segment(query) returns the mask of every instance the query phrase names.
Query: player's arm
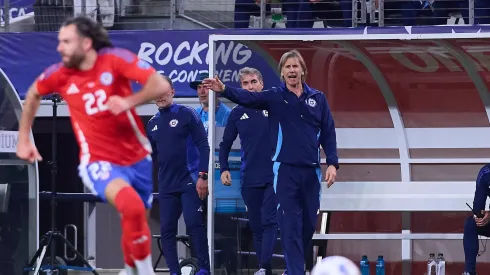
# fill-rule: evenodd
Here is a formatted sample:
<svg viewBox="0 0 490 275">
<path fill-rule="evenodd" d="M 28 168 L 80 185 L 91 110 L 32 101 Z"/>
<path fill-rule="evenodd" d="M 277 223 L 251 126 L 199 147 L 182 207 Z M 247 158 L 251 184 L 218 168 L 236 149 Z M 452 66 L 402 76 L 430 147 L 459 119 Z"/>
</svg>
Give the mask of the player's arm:
<svg viewBox="0 0 490 275">
<path fill-rule="evenodd" d="M 190 129 L 191 139 L 198 149 L 200 155 L 199 164 L 199 172 L 207 173 L 209 168 L 210 149 L 207 137 L 207 134 L 203 125 L 197 115 L 194 109 L 188 108 L 189 112 L 191 112 Z"/>
<path fill-rule="evenodd" d="M 336 135 L 335 124 L 326 98 L 323 94 L 321 97 L 322 105 L 321 127 L 319 140 L 322 147 L 325 153 L 327 166 L 333 166 L 337 169 L 339 168 L 338 161 L 337 148 Z"/>
<path fill-rule="evenodd" d="M 47 95 L 55 91 L 57 83 L 56 73 L 60 66 L 58 65 L 53 65 L 40 75 L 29 88 L 26 95 L 21 117 L 19 124 L 19 130 L 17 150 L 17 156 L 22 159 L 27 160 L 32 163 L 37 160 L 41 161 L 42 159 L 39 153 L 30 140 L 30 132 L 37 112 L 39 108 L 42 96 Z"/>
<path fill-rule="evenodd" d="M 36 87 L 37 82 L 34 82 L 29 88 L 26 96 L 24 105 L 19 125 L 19 129 L 18 142 L 21 143 L 26 143 L 30 142 L 30 131 L 32 127 L 34 120 L 35 116 L 40 105 L 41 98 L 42 98 Z"/>
<path fill-rule="evenodd" d="M 58 81 L 56 73 L 60 67 L 60 64 L 55 64 L 46 69 L 33 83 L 29 88 L 26 96 L 19 125 L 19 142 L 29 142 L 30 131 L 32 127 L 36 114 L 39 108 L 42 97 L 50 94 L 55 91 Z"/>
<path fill-rule="evenodd" d="M 223 137 L 221 142 L 219 146 L 219 153 L 220 173 L 223 173 L 225 171 L 229 171 L 229 166 L 228 159 L 233 143 L 238 135 L 238 130 L 236 126 L 235 118 L 235 114 L 237 113 L 236 109 L 232 109 L 231 113 L 224 131 Z"/>
<path fill-rule="evenodd" d="M 164 95 L 172 92 L 171 84 L 150 65 L 146 62 L 139 59 L 136 55 L 129 51 L 123 49 L 115 48 L 112 57 L 114 61 L 114 69 L 121 75 L 132 81 L 138 82 L 142 85 L 142 89 L 126 98 L 126 101 L 129 105 L 130 109 L 149 102 L 158 98 Z"/>
</svg>

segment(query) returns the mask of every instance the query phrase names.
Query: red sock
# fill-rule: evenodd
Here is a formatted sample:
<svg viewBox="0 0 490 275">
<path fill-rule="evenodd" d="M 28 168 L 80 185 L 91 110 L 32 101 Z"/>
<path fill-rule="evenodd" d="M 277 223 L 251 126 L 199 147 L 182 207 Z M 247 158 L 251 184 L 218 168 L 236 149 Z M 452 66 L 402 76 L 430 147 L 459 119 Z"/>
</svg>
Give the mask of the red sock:
<svg viewBox="0 0 490 275">
<path fill-rule="evenodd" d="M 115 205 L 117 209 L 121 214 L 123 227 L 123 236 L 128 236 L 123 238 L 123 246 L 128 249 L 128 254 L 134 258 L 134 260 L 144 260 L 151 252 L 150 247 L 151 237 L 149 233 L 144 204 L 140 197 L 132 187 L 125 187 L 119 191 L 115 199 Z"/>
<path fill-rule="evenodd" d="M 135 260 L 142 260 L 146 258 L 151 252 L 151 234 L 148 226 L 146 222 L 145 223 L 145 230 L 140 232 L 136 233 L 133 234 L 131 251 Z"/>
<path fill-rule="evenodd" d="M 123 254 L 124 262 L 127 265 L 133 268 L 135 268 L 135 264 L 132 256 L 130 252 L 130 247 L 128 247 L 128 242 L 129 244 L 127 233 L 125 235 L 124 232 L 126 231 L 125 226 L 126 228 L 124 221 L 123 223 L 121 219 L 122 230 L 123 232 L 121 239 L 121 245 Z"/>
</svg>

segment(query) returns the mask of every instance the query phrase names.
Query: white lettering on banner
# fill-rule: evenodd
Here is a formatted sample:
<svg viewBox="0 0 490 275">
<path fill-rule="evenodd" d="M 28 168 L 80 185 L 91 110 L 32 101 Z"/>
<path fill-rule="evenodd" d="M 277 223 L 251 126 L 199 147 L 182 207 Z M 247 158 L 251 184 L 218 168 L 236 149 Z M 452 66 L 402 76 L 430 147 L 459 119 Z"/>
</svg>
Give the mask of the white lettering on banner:
<svg viewBox="0 0 490 275">
<path fill-rule="evenodd" d="M 193 81 L 201 73 L 208 73 L 207 66 L 205 70 L 197 70 L 191 67 L 194 65 L 209 64 L 210 54 L 208 44 L 196 41 L 192 44 L 188 41 L 184 41 L 174 48 L 171 43 L 166 42 L 158 46 L 148 42 L 141 43 L 138 53 L 139 58 L 151 64 L 163 66 L 173 63 L 177 66 L 182 66 L 187 65 L 189 69 L 175 69 L 169 72 L 162 70 L 157 71 L 161 74 L 166 74 L 175 82 L 185 83 Z M 252 51 L 242 44 L 230 41 L 227 46 L 224 42 L 217 45 L 216 52 L 216 64 L 226 66 L 231 62 L 236 65 L 243 65 L 252 57 Z M 217 71 L 220 78 L 225 82 L 233 81 L 237 82 L 239 78 L 238 75 L 238 70 L 232 70 L 226 69 Z M 202 58 L 205 50 L 206 54 L 204 61 Z"/>
<path fill-rule="evenodd" d="M 376 55 L 387 53 L 402 65 L 407 68 L 417 72 L 428 73 L 437 72 L 440 68 L 444 68 L 451 72 L 460 72 L 464 71 L 461 64 L 453 54 L 449 52 L 449 50 L 443 47 L 435 46 L 419 45 L 420 42 L 416 41 L 404 41 L 408 44 L 405 46 L 397 47 L 389 46 L 365 47 L 369 54 Z M 464 52 L 473 58 L 469 60 L 474 62 L 477 70 L 481 72 L 485 70 L 490 71 L 490 46 L 461 46 Z"/>
<path fill-rule="evenodd" d="M 11 19 L 24 16 L 27 14 L 26 9 L 21 7 L 22 8 L 10 8 L 9 11 L 9 18 Z M 4 8 L 0 9 L 0 22 L 4 22 Z"/>
<path fill-rule="evenodd" d="M 195 70 L 191 71 L 181 70 L 173 70 L 168 73 L 163 70 L 159 70 L 158 73 L 167 75 L 173 82 L 185 83 L 195 81 L 197 75 L 201 73 L 208 73 L 208 70 Z M 228 82 L 232 81 L 237 83 L 239 80 L 238 70 L 218 70 L 217 73 L 220 78 L 224 82 Z"/>
<path fill-rule="evenodd" d="M 16 131 L 0 131 L 0 153 L 16 153 L 16 147 L 18 140 L 18 132 Z"/>
</svg>

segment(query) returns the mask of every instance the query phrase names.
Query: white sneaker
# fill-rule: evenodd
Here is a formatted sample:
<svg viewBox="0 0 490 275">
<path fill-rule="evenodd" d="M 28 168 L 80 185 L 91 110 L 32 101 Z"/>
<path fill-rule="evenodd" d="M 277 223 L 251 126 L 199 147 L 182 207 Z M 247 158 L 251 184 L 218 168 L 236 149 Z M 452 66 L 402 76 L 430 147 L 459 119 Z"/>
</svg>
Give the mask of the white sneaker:
<svg viewBox="0 0 490 275">
<path fill-rule="evenodd" d="M 266 270 L 262 268 L 260 269 L 253 274 L 255 275 L 265 275 L 266 274 Z"/>
</svg>

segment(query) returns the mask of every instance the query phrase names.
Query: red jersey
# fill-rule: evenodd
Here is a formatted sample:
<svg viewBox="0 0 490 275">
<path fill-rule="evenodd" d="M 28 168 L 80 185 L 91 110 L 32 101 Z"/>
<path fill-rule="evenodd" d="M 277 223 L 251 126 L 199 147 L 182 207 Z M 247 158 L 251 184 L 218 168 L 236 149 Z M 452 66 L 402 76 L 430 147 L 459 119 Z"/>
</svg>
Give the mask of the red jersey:
<svg viewBox="0 0 490 275">
<path fill-rule="evenodd" d="M 67 103 L 70 113 L 72 126 L 80 148 L 80 164 L 87 164 L 94 161 L 106 161 L 120 165 L 131 165 L 141 160 L 151 152 L 151 146 L 146 136 L 143 124 L 134 109 L 116 116 L 109 111 L 106 104 L 109 97 L 115 95 L 126 97 L 133 93 L 130 81 L 136 81 L 144 85 L 150 76 L 155 73 L 155 69 L 128 50 L 117 48 L 106 48 L 99 51 L 95 65 L 91 70 L 87 71 L 65 68 L 62 63 L 50 66 L 37 80 L 37 90 L 43 96 L 52 93 L 58 93 Z"/>
</svg>

